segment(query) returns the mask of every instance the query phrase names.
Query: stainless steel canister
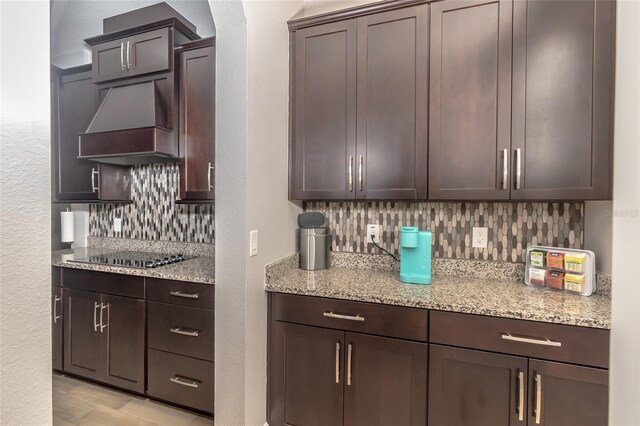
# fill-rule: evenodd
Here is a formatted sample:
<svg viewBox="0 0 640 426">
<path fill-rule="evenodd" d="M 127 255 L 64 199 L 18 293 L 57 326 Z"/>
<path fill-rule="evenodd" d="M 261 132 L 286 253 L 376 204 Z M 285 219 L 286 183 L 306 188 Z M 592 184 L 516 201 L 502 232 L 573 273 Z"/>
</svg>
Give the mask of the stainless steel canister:
<svg viewBox="0 0 640 426">
<path fill-rule="evenodd" d="M 329 228 L 325 227 L 319 228 L 303 228 L 299 229 L 300 241 L 300 269 L 307 270 L 320 270 L 329 268 L 329 258 L 330 236 Z"/>
</svg>

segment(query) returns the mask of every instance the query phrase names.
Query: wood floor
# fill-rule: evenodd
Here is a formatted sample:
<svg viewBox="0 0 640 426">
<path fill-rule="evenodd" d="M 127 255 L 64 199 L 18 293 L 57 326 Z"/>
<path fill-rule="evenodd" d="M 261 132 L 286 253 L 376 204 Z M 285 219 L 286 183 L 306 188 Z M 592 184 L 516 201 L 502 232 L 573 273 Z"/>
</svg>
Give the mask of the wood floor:
<svg viewBox="0 0 640 426">
<path fill-rule="evenodd" d="M 53 374 L 53 426 L 86 425 L 106 426 L 110 425 L 125 426 L 131 425 L 150 426 L 177 426 L 181 425 L 196 426 L 210 426 L 214 424 L 212 419 L 186 410 L 182 410 L 174 407 L 76 379 L 71 377 Z"/>
</svg>

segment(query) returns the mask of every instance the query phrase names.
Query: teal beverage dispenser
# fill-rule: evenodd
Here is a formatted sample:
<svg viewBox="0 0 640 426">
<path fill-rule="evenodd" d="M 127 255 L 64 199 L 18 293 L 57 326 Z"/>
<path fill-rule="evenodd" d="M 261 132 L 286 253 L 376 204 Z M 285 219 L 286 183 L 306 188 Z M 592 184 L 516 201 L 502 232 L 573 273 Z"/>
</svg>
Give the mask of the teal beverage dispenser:
<svg viewBox="0 0 640 426">
<path fill-rule="evenodd" d="M 432 231 L 419 231 L 419 227 L 402 227 L 400 231 L 400 282 L 419 284 L 431 284 L 431 251 Z"/>
</svg>

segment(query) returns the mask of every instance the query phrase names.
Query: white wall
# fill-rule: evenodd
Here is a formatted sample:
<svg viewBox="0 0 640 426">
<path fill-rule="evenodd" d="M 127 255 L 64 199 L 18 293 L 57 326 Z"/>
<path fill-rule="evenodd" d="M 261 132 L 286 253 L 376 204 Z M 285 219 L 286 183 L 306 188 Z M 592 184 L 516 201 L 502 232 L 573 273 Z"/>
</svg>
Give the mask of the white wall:
<svg viewBox="0 0 640 426">
<path fill-rule="evenodd" d="M 610 423 L 616 425 L 640 425 L 640 326 L 640 292 L 638 288 L 638 275 L 640 268 L 638 261 L 638 244 L 640 238 L 640 135 L 640 57 L 637 50 L 640 45 L 640 1 L 618 1 L 617 6 L 616 83 L 613 210 L 613 275 L 615 282 L 612 294 L 610 395 L 609 399 Z"/>
<path fill-rule="evenodd" d="M 640 58 L 637 51 L 640 44 L 640 1 L 618 1 L 617 6 L 617 40 L 614 166 L 613 239 L 613 275 L 615 282 L 612 294 L 612 316 L 610 372 L 610 424 L 615 425 L 640 425 L 640 292 L 638 287 L 640 268 L 638 245 L 640 241 L 640 157 Z"/>
<path fill-rule="evenodd" d="M 2 57 L 0 67 L 0 425 L 22 424 L 45 425 L 52 423 L 51 404 L 50 276 L 50 197 L 49 4 L 45 1 L 23 2 L 3 0 L 0 4 L 0 50 Z"/>
<path fill-rule="evenodd" d="M 613 205 L 611 201 L 586 201 L 585 206 L 584 241 L 585 249 L 593 251 L 596 255 L 596 267 L 597 271 L 602 273 L 611 274 L 612 270 L 612 244 L 613 222 Z"/>
<path fill-rule="evenodd" d="M 264 289 L 265 265 L 295 252 L 295 238 L 296 218 L 301 209 L 288 200 L 288 127 L 289 89 L 289 34 L 286 22 L 302 9 L 302 1 L 248 1 L 244 3 L 247 20 L 248 44 L 248 95 L 247 184 L 247 222 L 246 239 L 251 229 L 259 230 L 259 255 L 248 258 L 246 280 L 246 403 L 245 425 L 262 425 L 266 420 L 267 295 Z"/>
</svg>

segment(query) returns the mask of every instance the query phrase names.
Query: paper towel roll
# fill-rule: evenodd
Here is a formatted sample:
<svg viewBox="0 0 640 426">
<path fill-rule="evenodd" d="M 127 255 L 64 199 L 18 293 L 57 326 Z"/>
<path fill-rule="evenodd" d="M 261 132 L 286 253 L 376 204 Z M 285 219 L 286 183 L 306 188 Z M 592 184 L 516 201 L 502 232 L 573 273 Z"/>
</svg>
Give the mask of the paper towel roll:
<svg viewBox="0 0 640 426">
<path fill-rule="evenodd" d="M 65 212 L 61 212 L 61 242 L 74 242 L 74 212 L 67 211 Z"/>
</svg>

